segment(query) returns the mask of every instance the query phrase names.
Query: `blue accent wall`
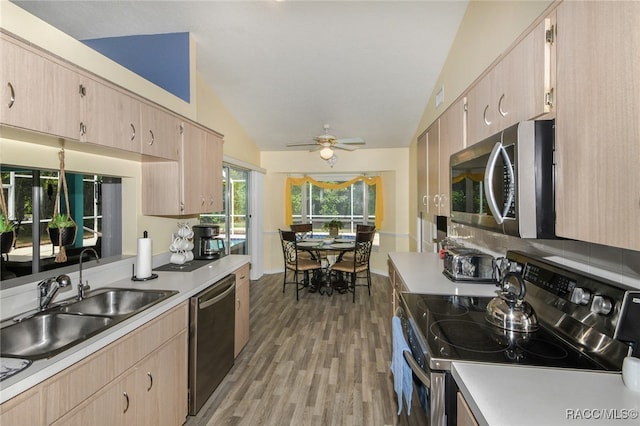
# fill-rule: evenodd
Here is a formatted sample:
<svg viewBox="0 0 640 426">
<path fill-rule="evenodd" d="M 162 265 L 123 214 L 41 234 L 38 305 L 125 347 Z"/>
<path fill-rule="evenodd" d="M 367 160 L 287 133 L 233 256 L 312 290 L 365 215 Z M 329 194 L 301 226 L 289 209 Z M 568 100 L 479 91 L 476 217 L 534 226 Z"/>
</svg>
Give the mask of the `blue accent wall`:
<svg viewBox="0 0 640 426">
<path fill-rule="evenodd" d="M 190 102 L 190 82 L 189 33 L 173 33 L 169 34 L 139 35 L 84 40 L 82 42 L 130 70 L 170 92 L 187 102 Z"/>
</svg>

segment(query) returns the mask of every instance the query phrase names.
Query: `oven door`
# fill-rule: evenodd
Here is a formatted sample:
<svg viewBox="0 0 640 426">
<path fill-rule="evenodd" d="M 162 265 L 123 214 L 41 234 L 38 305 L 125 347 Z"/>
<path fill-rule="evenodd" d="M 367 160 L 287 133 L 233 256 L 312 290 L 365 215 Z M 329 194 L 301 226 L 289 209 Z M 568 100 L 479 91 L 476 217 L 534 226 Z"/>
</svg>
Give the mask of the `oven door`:
<svg viewBox="0 0 640 426">
<path fill-rule="evenodd" d="M 456 387 L 451 375 L 445 372 L 431 370 L 428 366 L 426 358 L 426 348 L 418 334 L 411 324 L 411 320 L 401 296 L 401 302 L 396 311 L 396 315 L 401 319 L 404 336 L 413 354 L 404 353 L 404 357 L 414 374 L 414 382 L 418 390 L 418 397 L 431 426 L 444 426 L 456 424 L 456 407 L 455 403 Z M 450 399 L 453 393 L 453 400 Z M 453 390 L 448 392 L 447 389 Z"/>
</svg>

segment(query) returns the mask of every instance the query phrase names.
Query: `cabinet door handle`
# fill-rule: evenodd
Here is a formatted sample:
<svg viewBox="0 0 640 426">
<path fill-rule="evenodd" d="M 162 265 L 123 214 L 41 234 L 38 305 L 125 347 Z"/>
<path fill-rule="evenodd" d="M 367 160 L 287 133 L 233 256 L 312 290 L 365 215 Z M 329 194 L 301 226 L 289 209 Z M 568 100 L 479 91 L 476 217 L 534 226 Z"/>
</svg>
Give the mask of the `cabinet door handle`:
<svg viewBox="0 0 640 426">
<path fill-rule="evenodd" d="M 149 385 L 147 389 L 147 392 L 151 390 L 153 386 L 153 377 L 151 373 L 149 372 L 147 372 L 147 375 L 149 379 Z"/>
<path fill-rule="evenodd" d="M 423 195 L 422 199 L 422 203 L 425 207 L 428 204 L 427 197 L 426 195 Z"/>
<path fill-rule="evenodd" d="M 11 83 L 9 81 L 7 84 L 9 88 L 10 92 L 10 99 L 8 104 L 8 108 L 10 108 L 14 105 L 15 99 L 15 92 L 13 87 Z"/>
<path fill-rule="evenodd" d="M 240 309 L 241 302 L 239 298 L 237 298 L 237 310 L 241 310 Z"/>
<path fill-rule="evenodd" d="M 82 136 L 86 134 L 87 127 L 86 126 L 82 121 L 80 124 L 80 135 Z"/>
<path fill-rule="evenodd" d="M 128 411 L 130 404 L 129 396 L 128 395 L 126 391 L 122 393 L 125 399 L 126 403 L 125 410 L 124 408 L 123 413 L 126 413 Z"/>
<path fill-rule="evenodd" d="M 86 87 L 84 85 L 80 84 L 79 87 L 79 93 L 81 97 L 87 96 L 86 95 Z"/>
<path fill-rule="evenodd" d="M 131 135 L 131 141 L 134 141 L 136 134 L 136 129 L 133 123 L 130 124 L 132 132 Z"/>
<path fill-rule="evenodd" d="M 505 112 L 502 108 L 502 102 L 505 96 L 503 93 L 499 100 L 498 105 L 498 110 L 500 114 L 502 117 L 506 117 L 507 114 L 508 116 L 508 112 Z"/>
<path fill-rule="evenodd" d="M 153 145 L 155 140 L 153 131 L 151 130 L 149 131 L 151 138 L 149 144 L 150 146 Z"/>
<path fill-rule="evenodd" d="M 492 124 L 492 122 L 487 119 L 487 111 L 489 107 L 489 105 L 486 105 L 483 114 L 483 119 L 485 124 L 488 126 Z"/>
<path fill-rule="evenodd" d="M 433 199 L 434 205 L 436 207 L 438 207 L 440 199 L 440 195 L 436 194 Z"/>
</svg>

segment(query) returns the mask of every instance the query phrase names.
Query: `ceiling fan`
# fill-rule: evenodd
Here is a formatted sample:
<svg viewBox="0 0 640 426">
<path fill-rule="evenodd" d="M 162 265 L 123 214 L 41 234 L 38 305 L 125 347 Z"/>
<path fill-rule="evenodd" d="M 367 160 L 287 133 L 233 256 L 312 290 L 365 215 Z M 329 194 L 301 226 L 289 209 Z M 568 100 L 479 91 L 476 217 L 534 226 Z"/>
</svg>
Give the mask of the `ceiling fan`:
<svg viewBox="0 0 640 426">
<path fill-rule="evenodd" d="M 333 157 L 334 155 L 333 149 L 340 149 L 350 151 L 357 149 L 357 148 L 351 145 L 364 145 L 365 141 L 361 138 L 344 138 L 338 139 L 332 135 L 329 134 L 330 125 L 325 123 L 324 128 L 325 134 L 315 137 L 313 143 L 296 143 L 286 145 L 288 146 L 316 146 L 309 151 L 315 151 L 320 150 L 320 155 L 323 159 L 327 160 Z"/>
</svg>

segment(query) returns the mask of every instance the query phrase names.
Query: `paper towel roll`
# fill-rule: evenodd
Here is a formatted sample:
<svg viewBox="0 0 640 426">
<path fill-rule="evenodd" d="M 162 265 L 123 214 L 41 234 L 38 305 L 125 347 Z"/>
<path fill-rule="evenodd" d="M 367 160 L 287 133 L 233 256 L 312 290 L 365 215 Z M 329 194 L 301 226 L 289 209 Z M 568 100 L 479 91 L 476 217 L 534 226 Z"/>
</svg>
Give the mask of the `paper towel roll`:
<svg viewBox="0 0 640 426">
<path fill-rule="evenodd" d="M 152 240 L 149 238 L 139 238 L 137 246 L 136 273 L 136 278 L 142 279 L 150 277 L 152 274 Z"/>
</svg>

